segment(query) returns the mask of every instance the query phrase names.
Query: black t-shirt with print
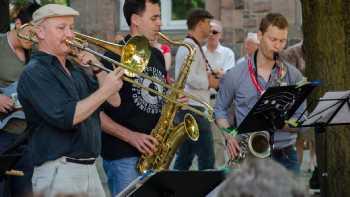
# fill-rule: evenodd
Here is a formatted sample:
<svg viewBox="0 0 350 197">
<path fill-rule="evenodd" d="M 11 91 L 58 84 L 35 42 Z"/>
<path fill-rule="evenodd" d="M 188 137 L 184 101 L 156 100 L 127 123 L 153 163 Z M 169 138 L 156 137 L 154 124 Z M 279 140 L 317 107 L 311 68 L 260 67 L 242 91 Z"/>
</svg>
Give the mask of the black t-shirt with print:
<svg viewBox="0 0 350 197">
<path fill-rule="evenodd" d="M 116 108 L 110 105 L 106 104 L 103 109 L 106 114 L 116 122 L 133 131 L 149 134 L 159 120 L 163 104 L 163 101 L 162 97 L 158 96 L 143 89 L 141 89 L 130 83 L 124 81 L 123 86 L 120 91 L 121 101 L 121 105 Z M 119 139 L 104 132 L 102 134 L 102 157 L 107 160 L 113 160 L 127 157 L 138 156 L 141 155 L 136 148 L 126 142 Z M 164 82 L 166 70 L 165 69 L 165 62 L 162 54 L 157 48 L 151 48 L 151 56 L 148 64 L 144 72 L 145 74 Z M 132 78 L 145 86 L 161 92 L 165 92 L 165 89 L 161 86 L 141 77 Z M 119 56 L 109 52 L 108 51 L 105 55 L 118 61 L 121 60 Z M 101 62 L 108 68 L 112 68 L 111 63 L 104 61 Z M 127 41 L 131 36 L 126 36 Z"/>
</svg>

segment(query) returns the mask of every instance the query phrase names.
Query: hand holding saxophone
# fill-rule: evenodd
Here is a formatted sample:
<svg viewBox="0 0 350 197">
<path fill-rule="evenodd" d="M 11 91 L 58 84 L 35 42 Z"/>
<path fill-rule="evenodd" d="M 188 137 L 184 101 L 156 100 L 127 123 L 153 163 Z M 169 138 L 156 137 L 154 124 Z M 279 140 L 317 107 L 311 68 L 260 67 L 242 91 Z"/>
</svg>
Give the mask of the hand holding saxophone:
<svg viewBox="0 0 350 197">
<path fill-rule="evenodd" d="M 153 136 L 138 132 L 130 132 L 129 138 L 128 139 L 128 143 L 129 143 L 133 146 L 138 149 L 139 152 L 146 155 L 152 155 L 157 152 L 157 148 L 156 148 L 159 143 L 158 142 Z"/>
<path fill-rule="evenodd" d="M 240 150 L 239 143 L 237 139 L 233 136 L 225 132 L 223 135 L 224 135 L 226 147 L 227 147 L 227 152 L 229 156 L 230 160 L 235 159 L 238 155 L 239 157 Z"/>
</svg>

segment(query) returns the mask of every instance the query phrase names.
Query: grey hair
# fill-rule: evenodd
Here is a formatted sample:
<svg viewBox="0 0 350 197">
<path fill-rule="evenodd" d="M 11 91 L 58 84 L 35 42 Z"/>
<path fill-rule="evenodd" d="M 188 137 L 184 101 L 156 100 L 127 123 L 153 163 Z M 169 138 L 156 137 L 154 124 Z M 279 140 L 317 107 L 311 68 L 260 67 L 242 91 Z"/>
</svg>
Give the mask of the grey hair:
<svg viewBox="0 0 350 197">
<path fill-rule="evenodd" d="M 241 165 L 240 169 L 231 173 L 228 177 L 223 184 L 221 189 L 217 197 L 282 197 L 305 197 L 309 195 L 306 192 L 306 187 L 301 186 L 292 174 L 289 172 L 282 166 L 276 162 L 270 159 L 249 159 Z"/>
</svg>

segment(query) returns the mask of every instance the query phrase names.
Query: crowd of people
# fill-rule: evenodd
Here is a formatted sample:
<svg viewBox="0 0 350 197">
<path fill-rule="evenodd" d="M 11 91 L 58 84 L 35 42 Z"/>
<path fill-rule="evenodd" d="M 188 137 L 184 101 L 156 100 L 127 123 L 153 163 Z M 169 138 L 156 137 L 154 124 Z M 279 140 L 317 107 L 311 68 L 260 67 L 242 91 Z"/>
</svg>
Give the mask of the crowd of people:
<svg viewBox="0 0 350 197">
<path fill-rule="evenodd" d="M 13 168 L 24 171 L 25 177 L 9 177 L 1 175 L 1 188 L 5 191 L 7 196 L 24 196 L 30 194 L 49 196 L 64 194 L 84 194 L 88 196 L 106 196 L 96 165 L 98 158 L 102 158 L 103 170 L 107 177 L 108 190 L 112 196 L 116 196 L 142 174 L 136 168 L 141 155 L 155 155 L 161 143 L 151 133 L 162 115 L 162 109 L 166 101 L 162 96 L 154 94 L 143 88 L 123 80 L 126 71 L 105 58 L 101 59 L 86 51 L 78 51 L 69 44 L 74 40 L 74 24 L 79 12 L 71 7 L 55 4 L 40 6 L 36 4 L 28 4 L 18 15 L 15 20 L 15 28 L 0 37 L 1 58 L 0 69 L 0 114 L 6 116 L 18 110 L 23 110 L 26 118 L 13 118 L 0 129 L 0 153 L 9 153 L 8 148 L 20 138 L 26 137 L 21 146 L 22 157 Z M 184 171 L 190 169 L 196 157 L 199 170 L 215 169 L 214 137 L 216 133 L 223 136 L 222 145 L 230 158 L 238 157 L 240 151 L 239 136 L 230 135 L 225 131 L 240 124 L 267 88 L 277 86 L 293 85 L 304 79 L 298 68 L 304 68 L 282 58 L 275 58 L 286 48 L 288 37 L 288 20 L 280 13 L 270 13 L 263 17 L 256 33 L 248 32 L 244 45 L 246 53 L 236 63 L 234 51 L 220 43 L 224 33 L 224 29 L 220 21 L 216 20 L 210 12 L 204 9 L 189 10 L 187 21 L 187 34 L 182 42 L 192 45 L 196 52 L 190 64 L 190 69 L 184 87 L 184 92 L 191 94 L 214 107 L 214 123 L 188 109 L 180 109 L 174 118 L 174 124 L 182 122 L 186 114 L 192 114 L 198 124 L 199 136 L 197 142 L 186 138 L 179 147 L 171 169 Z M 300 170 L 300 160 L 297 155 L 296 144 L 298 130 L 286 124 L 282 129 L 274 131 L 274 148 L 271 152 L 271 159 L 246 161 L 237 172 L 227 178 L 220 187 L 217 196 L 259 196 L 263 190 L 265 196 L 306 196 L 303 189 L 295 183 L 292 174 L 297 175 Z M 159 41 L 158 33 L 162 27 L 160 0 L 126 0 L 123 6 L 123 11 L 129 30 L 126 35 L 116 38 L 117 42 L 123 45 L 136 36 L 145 36 L 150 42 L 150 58 L 143 72 L 154 79 L 168 84 L 175 83 L 181 74 L 184 62 L 189 52 L 185 47 L 181 46 L 177 49 L 174 63 L 175 67 L 175 76 L 171 76 L 171 47 Z M 137 76 L 132 80 L 164 94 L 168 92 L 166 88 L 141 76 Z M 190 98 L 181 97 L 176 100 L 206 114 L 208 109 L 202 103 Z M 33 25 L 28 29 L 21 29 L 21 33 L 28 35 L 31 30 L 35 35 L 35 49 L 31 52 L 33 43 L 17 35 L 21 25 L 29 22 Z M 103 55 L 117 61 L 121 61 L 121 55 L 107 51 Z M 2 90 L 15 84 L 15 96 L 7 94 Z M 304 110 L 306 105 L 302 104 L 293 116 L 298 117 Z M 109 73 L 99 67 L 111 69 Z M 281 183 L 285 183 L 282 188 L 276 186 Z M 267 190 L 266 181 L 271 183 Z M 17 103 L 13 97 L 19 98 Z M 18 102 L 22 105 L 16 108 Z"/>
</svg>

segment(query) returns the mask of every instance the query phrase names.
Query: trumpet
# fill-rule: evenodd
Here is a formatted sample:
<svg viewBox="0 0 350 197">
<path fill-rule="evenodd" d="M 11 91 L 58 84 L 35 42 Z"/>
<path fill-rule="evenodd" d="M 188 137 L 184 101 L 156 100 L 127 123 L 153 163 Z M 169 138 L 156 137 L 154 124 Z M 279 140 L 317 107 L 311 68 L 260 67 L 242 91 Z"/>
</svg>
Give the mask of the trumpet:
<svg viewBox="0 0 350 197">
<path fill-rule="evenodd" d="M 121 45 L 109 42 L 76 32 L 74 32 L 75 36 L 73 40 L 66 40 L 66 42 L 71 48 L 75 48 L 79 50 L 86 51 L 92 54 L 113 64 L 121 67 L 125 69 L 125 75 L 123 80 L 132 84 L 139 88 L 144 89 L 162 98 L 179 106 L 183 109 L 189 110 L 208 119 L 209 121 L 213 121 L 213 108 L 207 103 L 199 99 L 193 95 L 185 92 L 161 81 L 153 78 L 143 73 L 148 63 L 151 53 L 148 39 L 143 36 L 133 36 L 125 45 Z M 208 114 L 186 104 L 178 102 L 177 100 L 170 97 L 161 92 L 145 86 L 131 78 L 136 76 L 140 76 L 164 87 L 171 91 L 181 94 L 204 105 L 207 109 Z M 23 35 L 23 29 L 34 27 L 28 23 L 21 26 L 17 31 L 17 36 L 22 39 L 28 40 L 37 43 L 38 41 L 32 29 L 29 30 L 29 35 Z M 117 54 L 121 56 L 121 63 L 100 53 L 88 47 L 89 43 Z M 107 72 L 113 71 L 99 64 L 90 64 L 91 66 L 95 66 Z M 167 39 L 160 31 L 159 34 L 163 39 Z"/>
</svg>

